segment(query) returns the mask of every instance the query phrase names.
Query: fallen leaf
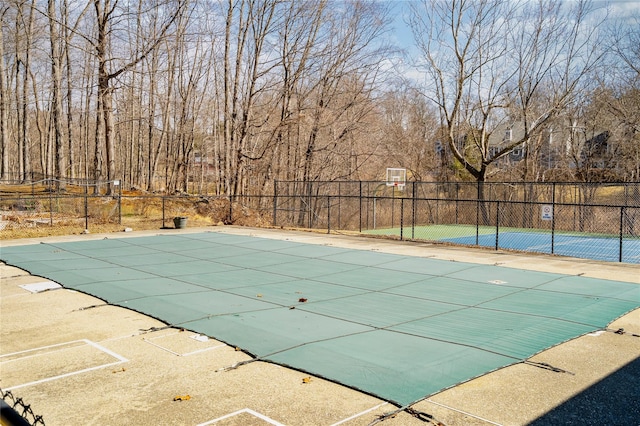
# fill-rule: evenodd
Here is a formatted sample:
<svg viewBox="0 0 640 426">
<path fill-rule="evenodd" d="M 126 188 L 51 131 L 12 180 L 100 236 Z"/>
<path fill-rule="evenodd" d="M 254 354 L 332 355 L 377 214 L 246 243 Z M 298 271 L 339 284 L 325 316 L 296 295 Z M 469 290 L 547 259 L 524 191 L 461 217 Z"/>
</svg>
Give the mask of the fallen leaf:
<svg viewBox="0 0 640 426">
<path fill-rule="evenodd" d="M 190 395 L 186 395 L 182 396 L 177 396 L 173 398 L 173 401 L 184 401 L 189 400 L 191 399 Z"/>
<path fill-rule="evenodd" d="M 298 302 L 305 303 L 303 302 L 307 302 L 308 299 L 304 298 L 299 298 Z"/>
<path fill-rule="evenodd" d="M 310 383 L 312 381 L 311 377 L 306 377 L 302 379 L 302 382 L 305 384 Z"/>
</svg>

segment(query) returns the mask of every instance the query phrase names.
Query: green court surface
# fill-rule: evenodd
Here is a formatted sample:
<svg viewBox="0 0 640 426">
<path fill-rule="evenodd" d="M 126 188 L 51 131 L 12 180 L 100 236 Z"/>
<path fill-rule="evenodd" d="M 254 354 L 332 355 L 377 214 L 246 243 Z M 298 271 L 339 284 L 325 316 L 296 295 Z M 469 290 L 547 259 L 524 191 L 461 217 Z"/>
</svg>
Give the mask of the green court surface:
<svg viewBox="0 0 640 426">
<path fill-rule="evenodd" d="M 545 349 L 581 335 L 606 327 L 611 321 L 640 306 L 640 286 L 630 283 L 399 255 L 212 232 L 192 234 L 168 235 L 6 247 L 0 253 L 1 260 L 76 290 L 91 294 L 112 304 L 135 310 L 163 320 L 168 324 L 199 332 L 245 350 L 257 359 L 277 363 L 332 380 L 402 406 L 408 405 L 456 384 L 528 358 Z"/>
</svg>

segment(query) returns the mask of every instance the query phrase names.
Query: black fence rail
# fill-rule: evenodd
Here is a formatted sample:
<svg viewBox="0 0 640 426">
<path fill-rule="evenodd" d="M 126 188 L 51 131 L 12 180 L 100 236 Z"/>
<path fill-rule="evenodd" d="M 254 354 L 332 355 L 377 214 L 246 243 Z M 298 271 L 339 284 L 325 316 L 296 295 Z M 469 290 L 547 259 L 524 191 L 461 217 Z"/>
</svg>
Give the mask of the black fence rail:
<svg viewBox="0 0 640 426">
<path fill-rule="evenodd" d="M 273 193 L 277 196 L 315 197 L 320 196 L 342 196 L 375 197 L 392 195 L 392 187 L 395 195 L 406 198 L 469 199 L 483 199 L 495 201 L 522 201 L 529 202 L 591 204 L 622 206 L 640 206 L 640 182 L 620 183 L 573 183 L 559 182 L 555 183 L 521 182 L 407 182 L 402 190 L 388 185 L 383 181 L 326 181 L 312 182 L 290 181 L 275 181 Z"/>
</svg>

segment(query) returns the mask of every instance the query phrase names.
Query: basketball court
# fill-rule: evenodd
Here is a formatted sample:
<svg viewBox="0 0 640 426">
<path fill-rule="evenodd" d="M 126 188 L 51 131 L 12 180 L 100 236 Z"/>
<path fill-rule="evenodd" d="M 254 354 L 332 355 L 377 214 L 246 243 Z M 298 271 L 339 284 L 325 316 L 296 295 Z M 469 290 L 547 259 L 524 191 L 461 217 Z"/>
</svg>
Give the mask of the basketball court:
<svg viewBox="0 0 640 426">
<path fill-rule="evenodd" d="M 372 235 L 380 235 L 457 244 L 462 245 L 511 250 L 533 253 L 541 253 L 611 262 L 619 262 L 640 264 L 640 238 L 633 230 L 633 215 L 628 216 L 626 225 L 623 224 L 624 211 L 620 212 L 620 226 L 619 233 L 613 234 L 571 231 L 555 229 L 554 218 L 554 204 L 531 204 L 532 209 L 539 210 L 541 222 L 534 227 L 522 228 L 500 225 L 476 225 L 467 223 L 458 223 L 457 206 L 456 211 L 455 223 L 446 223 L 426 224 L 413 223 L 413 226 L 408 226 L 406 221 L 400 226 L 394 226 L 392 210 L 391 226 L 384 227 L 376 226 L 375 200 L 374 198 L 373 228 L 363 232 Z M 407 170 L 400 168 L 387 168 L 385 186 L 394 188 L 393 194 L 404 191 L 407 183 Z M 455 200 L 444 200 L 451 203 Z M 501 220 L 497 216 L 496 223 Z"/>
<path fill-rule="evenodd" d="M 554 232 L 532 229 L 505 227 L 501 227 L 500 232 L 496 235 L 496 227 L 464 225 L 424 225 L 424 226 L 385 228 L 365 231 L 369 234 L 376 235 L 398 236 L 471 246 L 496 248 L 527 252 L 551 254 L 603 261 L 640 264 L 640 238 L 625 237 L 621 241 L 620 237 L 572 233 Z"/>
<path fill-rule="evenodd" d="M 553 410 L 617 373 L 636 375 L 640 342 L 640 281 L 637 266 L 543 256 L 530 256 L 340 235 L 228 227 L 205 228 L 3 242 L 0 258 L 9 265 L 2 269 L 2 388 L 22 395 L 53 424 L 339 424 L 364 425 L 384 420 L 388 424 L 423 424 L 425 420 L 450 424 L 524 424 L 560 412 Z M 639 399 L 637 381 L 629 389 L 631 401 Z M 637 409 L 630 409 L 621 419 L 640 419 Z"/>
</svg>

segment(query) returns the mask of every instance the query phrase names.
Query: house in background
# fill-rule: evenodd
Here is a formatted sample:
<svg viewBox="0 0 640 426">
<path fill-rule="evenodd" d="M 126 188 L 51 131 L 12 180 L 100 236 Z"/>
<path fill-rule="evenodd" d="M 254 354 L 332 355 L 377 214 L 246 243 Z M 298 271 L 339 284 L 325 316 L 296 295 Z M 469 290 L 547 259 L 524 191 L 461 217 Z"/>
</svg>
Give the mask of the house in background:
<svg viewBox="0 0 640 426">
<path fill-rule="evenodd" d="M 515 147 L 495 164 L 499 166 L 512 166 L 525 158 L 527 149 L 531 154 L 535 154 L 541 168 L 548 170 L 562 168 L 577 169 L 586 168 L 590 169 L 611 170 L 617 169 L 617 145 L 609 130 L 588 130 L 573 123 L 556 122 L 554 126 L 550 126 L 527 142 Z M 516 122 L 501 125 L 496 128 L 489 139 L 489 145 L 490 155 L 493 157 L 507 146 L 520 139 L 524 136 L 524 127 L 522 123 Z"/>
<path fill-rule="evenodd" d="M 499 125 L 492 133 L 489 137 L 489 156 L 493 158 L 506 147 L 513 143 L 515 141 L 522 139 L 524 135 L 524 125 L 520 122 L 513 123 L 507 123 Z M 501 165 L 511 165 L 517 163 L 525 158 L 526 144 L 522 144 L 515 147 L 507 154 L 498 160 L 497 160 L 496 164 Z"/>
<path fill-rule="evenodd" d="M 544 175 L 549 171 L 555 171 L 548 178 L 576 178 L 615 179 L 622 169 L 620 163 L 619 146 L 613 133 L 608 130 L 591 129 L 577 126 L 575 122 L 560 118 L 532 136 L 530 140 L 514 147 L 492 164 L 505 170 L 516 166 L 526 158 L 537 162 L 537 170 Z M 524 126 L 521 121 L 499 124 L 489 136 L 488 145 L 489 157 L 494 158 L 507 147 L 524 138 Z M 445 142 L 435 140 L 434 153 L 444 167 L 449 161 L 450 155 L 449 149 Z M 456 145 L 462 153 L 470 144 L 468 135 L 463 135 L 458 138 Z M 559 171 L 560 175 L 554 173 Z"/>
</svg>

